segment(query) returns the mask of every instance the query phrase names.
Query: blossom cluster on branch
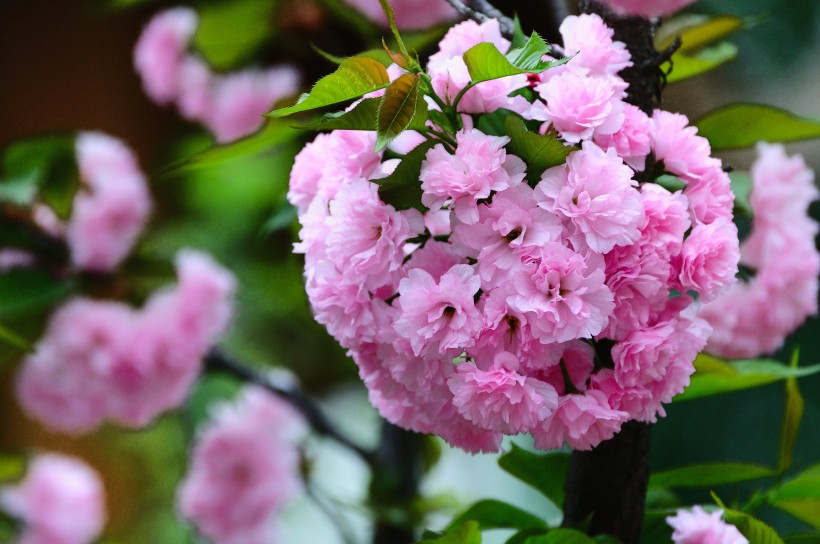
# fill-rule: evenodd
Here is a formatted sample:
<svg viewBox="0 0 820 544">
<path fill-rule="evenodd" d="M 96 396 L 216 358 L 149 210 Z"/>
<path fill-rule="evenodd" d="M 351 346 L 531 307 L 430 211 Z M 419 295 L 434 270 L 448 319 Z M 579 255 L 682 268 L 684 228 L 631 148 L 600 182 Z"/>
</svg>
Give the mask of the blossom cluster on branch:
<svg viewBox="0 0 820 544">
<path fill-rule="evenodd" d="M 699 301 L 711 301 L 735 282 L 739 255 L 737 230 L 732 221 L 733 197 L 726 172 L 685 116 L 659 110 L 650 116 L 625 101 L 627 85 L 617 73 L 632 62 L 629 53 L 596 14 L 567 18 L 560 28 L 569 62 L 542 72 L 474 82 L 464 53 L 486 41 L 503 54 L 511 50 L 496 21 L 459 23 L 449 31 L 428 63 L 429 108 L 454 115 L 455 122 L 429 121 L 422 133 L 402 135 L 389 152 L 377 152 L 374 132 L 338 130 L 320 135 L 295 158 L 288 199 L 297 207 L 302 228 L 296 251 L 305 254 L 306 287 L 316 318 L 352 355 L 377 409 L 387 420 L 409 429 L 437 434 L 468 451 L 496 451 L 504 434 L 532 433 L 539 448 L 588 449 L 613 436 L 625 420 L 655 421 L 668 401 L 687 386 L 694 357 L 706 343 L 711 327 L 697 315 Z M 510 134 L 493 132 L 491 121 L 516 119 L 533 125 L 563 153 L 553 166 L 539 169 L 512 151 L 521 147 Z M 413 149 L 424 152 L 418 175 L 419 202 L 412 206 L 385 202 L 379 189 L 389 189 L 390 175 L 410 163 Z M 654 182 L 661 174 L 677 177 L 686 187 L 673 192 Z M 403 71 L 394 66 L 389 71 L 394 81 Z"/>
</svg>

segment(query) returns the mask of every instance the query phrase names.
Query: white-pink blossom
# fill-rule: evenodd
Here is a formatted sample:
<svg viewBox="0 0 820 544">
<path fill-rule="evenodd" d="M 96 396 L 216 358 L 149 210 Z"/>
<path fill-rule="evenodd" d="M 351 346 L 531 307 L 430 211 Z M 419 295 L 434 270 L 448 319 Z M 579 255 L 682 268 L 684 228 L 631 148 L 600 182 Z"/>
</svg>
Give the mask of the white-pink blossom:
<svg viewBox="0 0 820 544">
<path fill-rule="evenodd" d="M 695 0 L 603 0 L 601 1 L 620 15 L 629 16 L 638 16 L 646 18 L 652 18 L 670 15 L 697 1 Z"/>
<path fill-rule="evenodd" d="M 418 29 L 437 25 L 455 19 L 458 14 L 446 0 L 392 0 L 391 5 L 394 11 L 397 26 L 402 29 Z M 350 5 L 361 11 L 365 15 L 383 26 L 387 27 L 387 20 L 379 0 L 344 0 Z"/>
<path fill-rule="evenodd" d="M 720 509 L 709 512 L 705 511 L 701 506 L 697 505 L 690 510 L 679 509 L 674 516 L 667 517 L 666 522 L 674 529 L 672 540 L 674 544 L 749 544 L 749 540 L 743 536 L 736 527 L 723 521 L 723 513 Z"/>
</svg>

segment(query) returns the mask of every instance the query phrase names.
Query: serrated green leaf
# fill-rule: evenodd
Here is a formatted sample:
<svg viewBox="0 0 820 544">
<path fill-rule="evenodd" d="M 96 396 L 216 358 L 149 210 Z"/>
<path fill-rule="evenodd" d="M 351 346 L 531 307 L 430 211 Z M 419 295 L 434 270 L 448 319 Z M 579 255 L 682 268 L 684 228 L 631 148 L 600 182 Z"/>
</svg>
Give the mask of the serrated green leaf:
<svg viewBox="0 0 820 544">
<path fill-rule="evenodd" d="M 727 462 L 720 463 L 699 464 L 667 470 L 655 473 L 650 476 L 649 486 L 654 488 L 663 487 L 675 488 L 684 487 L 709 487 L 726 484 L 765 478 L 774 476 L 777 472 L 770 468 L 756 464 Z"/>
<path fill-rule="evenodd" d="M 299 125 L 299 128 L 315 130 L 354 130 L 375 131 L 381 98 L 369 98 L 361 100 L 352 110 L 331 113 L 323 115 L 319 120 L 311 124 Z M 416 112 L 406 130 L 426 130 L 427 105 L 423 100 L 418 100 L 416 106 Z"/>
<path fill-rule="evenodd" d="M 508 147 L 509 151 L 523 160 L 527 165 L 527 178 L 532 183 L 537 182 L 545 170 L 565 163 L 567 157 L 575 148 L 566 146 L 558 140 L 556 135 L 552 133 L 545 135 L 541 135 L 528 130 L 522 118 L 515 115 L 508 115 L 504 120 L 505 133 L 511 138 Z"/>
<path fill-rule="evenodd" d="M 814 527 L 820 530 L 820 464 L 811 467 L 790 480 L 782 484 L 773 494 L 770 500 L 772 505 L 787 512 Z"/>
<path fill-rule="evenodd" d="M 685 15 L 669 21 L 665 21 L 656 41 L 657 49 L 662 51 L 671 45 L 679 35 L 681 39 L 681 46 L 678 51 L 682 53 L 690 53 L 702 48 L 717 43 L 745 27 L 745 21 L 739 17 L 724 15 L 710 16 L 694 15 Z"/>
<path fill-rule="evenodd" d="M 787 379 L 791 377 L 800 378 L 820 373 L 820 365 L 792 368 L 776 361 L 762 359 L 727 362 L 705 354 L 701 354 L 696 359 L 694 363 L 696 371 L 692 377 L 688 388 L 681 394 L 674 398 L 672 402 L 677 402 L 707 396 L 732 392 L 760 386 Z"/>
<path fill-rule="evenodd" d="M 0 320 L 11 322 L 21 317 L 35 314 L 42 310 L 52 307 L 69 294 L 70 286 L 55 280 L 42 271 L 33 269 L 19 269 L 0 274 Z"/>
<path fill-rule="evenodd" d="M 423 540 L 418 544 L 481 544 L 482 539 L 479 524 L 475 521 L 468 521 L 453 531 L 436 538 Z"/>
<path fill-rule="evenodd" d="M 426 105 L 418 111 L 419 103 L 425 104 L 424 99 L 419 97 L 420 77 L 416 74 L 404 74 L 395 80 L 386 90 L 379 107 L 377 119 L 377 134 L 376 151 L 383 149 L 406 129 L 417 114 L 421 115 L 426 113 Z"/>
<path fill-rule="evenodd" d="M 428 152 L 436 143 L 428 141 L 421 144 L 403 157 L 393 173 L 387 177 L 373 180 L 379 187 L 378 191 L 381 200 L 399 210 L 415 208 L 421 211 L 427 211 L 421 201 L 422 192 L 419 177 L 422 163 Z"/>
<path fill-rule="evenodd" d="M 787 379 L 785 384 L 786 396 L 786 400 L 781 434 L 779 460 L 778 468 L 782 472 L 788 469 L 792 463 L 793 452 L 804 410 L 804 400 L 797 383 L 796 379 L 792 377 Z M 790 368 L 798 368 L 799 351 L 795 350 L 792 359 Z"/>
<path fill-rule="evenodd" d="M 712 110 L 695 123 L 700 135 L 708 139 L 713 150 L 735 149 L 753 146 L 759 141 L 776 142 L 788 142 L 820 138 L 820 120 L 799 117 L 785 110 L 765 105 L 746 103 L 738 103 Z"/>
<path fill-rule="evenodd" d="M 314 86 L 309 93 L 304 95 L 292 106 L 275 110 L 265 115 L 272 117 L 281 117 L 304 111 L 315 109 L 356 99 L 368 93 L 384 88 L 390 84 L 390 80 L 384 65 L 372 58 L 359 56 L 346 59 L 339 65 L 336 71 L 320 79 Z"/>
<path fill-rule="evenodd" d="M 520 48 L 512 48 L 505 56 L 510 64 L 517 68 L 524 70 L 531 71 L 540 69 L 545 63 L 542 59 L 544 55 L 550 52 L 551 48 L 538 33 L 533 32 L 526 44 Z"/>
<path fill-rule="evenodd" d="M 750 543 L 759 544 L 784 544 L 782 538 L 777 534 L 775 530 L 761 521 L 747 514 L 735 510 L 725 509 L 723 517 L 726 522 L 736 526 L 741 533 L 748 539 Z"/>
<path fill-rule="evenodd" d="M 262 44 L 274 35 L 273 14 L 274 3 L 270 0 L 223 0 L 219 2 L 205 2 L 198 11 L 200 23 L 194 39 L 195 45 L 212 66 L 220 70 L 232 68 L 242 63 L 260 48 Z"/>
<path fill-rule="evenodd" d="M 738 47 L 729 42 L 723 42 L 714 46 L 702 49 L 693 54 L 676 53 L 672 56 L 671 63 L 664 64 L 662 68 L 669 73 L 667 77 L 667 83 L 672 84 L 709 72 L 738 57 Z"/>
<path fill-rule="evenodd" d="M 471 519 L 478 522 L 481 530 L 504 528 L 523 530 L 524 529 L 548 529 L 547 524 L 536 516 L 513 505 L 497 500 L 488 499 L 476 502 L 465 511 L 456 517 L 448 527 L 448 531 Z"/>
<path fill-rule="evenodd" d="M 464 53 L 463 58 L 471 78 L 472 83 L 478 83 L 504 77 L 529 73 L 540 73 L 550 68 L 564 64 L 570 60 L 569 56 L 556 61 L 540 61 L 532 64 L 530 60 L 533 55 L 533 50 L 528 51 L 526 55 L 520 49 L 516 54 L 530 63 L 524 66 L 516 66 L 491 43 L 483 42 L 474 46 Z"/>
<path fill-rule="evenodd" d="M 499 466 L 514 477 L 533 487 L 544 495 L 554 504 L 560 508 L 563 504 L 564 496 L 564 484 L 569 466 L 569 455 L 562 452 L 554 452 L 546 454 L 535 454 L 513 444 L 511 450 L 500 457 L 498 461 Z"/>
<path fill-rule="evenodd" d="M 511 41 L 511 48 L 517 49 L 525 46 L 528 40 L 528 38 L 523 30 L 520 20 L 517 14 L 515 14 L 513 20 L 513 33 Z"/>
</svg>

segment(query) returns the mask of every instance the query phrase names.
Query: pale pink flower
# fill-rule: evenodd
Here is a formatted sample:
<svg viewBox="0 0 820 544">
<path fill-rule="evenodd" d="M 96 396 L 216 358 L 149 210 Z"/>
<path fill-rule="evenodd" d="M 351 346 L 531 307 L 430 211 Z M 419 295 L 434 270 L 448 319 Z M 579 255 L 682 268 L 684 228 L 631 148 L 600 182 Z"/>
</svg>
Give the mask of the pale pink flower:
<svg viewBox="0 0 820 544">
<path fill-rule="evenodd" d="M 460 57 L 468 50 L 479 43 L 486 42 L 494 44 L 502 53 L 506 53 L 510 46 L 510 42 L 502 36 L 499 23 L 496 19 L 490 19 L 480 24 L 472 20 L 463 21 L 451 27 L 439 43 L 439 50 L 429 57 L 428 68 L 431 73 L 441 71 L 442 65 L 455 57 Z"/>
<path fill-rule="evenodd" d="M 806 164 L 802 155 L 787 156 L 783 146 L 779 144 L 769 144 L 761 142 L 757 147 L 758 158 L 752 166 L 751 171 L 753 182 L 753 190 L 750 196 L 750 203 L 754 211 L 755 223 L 784 223 L 785 228 L 789 222 L 782 219 L 805 215 L 808 204 L 818 198 L 818 191 L 814 183 L 814 173 Z"/>
<path fill-rule="evenodd" d="M 595 133 L 594 142 L 603 149 L 614 148 L 627 165 L 638 171 L 644 169 L 646 156 L 651 152 L 650 129 L 650 118 L 640 109 L 630 104 L 623 104 L 624 120 L 620 128 L 612 134 L 605 134 Z"/>
<path fill-rule="evenodd" d="M 620 129 L 624 121 L 624 112 L 621 100 L 623 93 L 621 86 L 615 86 L 610 79 L 587 76 L 571 70 L 565 70 L 534 87 L 546 104 L 543 109 L 539 108 L 535 118 L 546 121 L 568 142 L 575 143 L 592 138 L 594 134 L 613 134 Z"/>
<path fill-rule="evenodd" d="M 620 15 L 633 16 L 638 16 L 646 18 L 652 18 L 670 15 L 697 1 L 695 0 L 603 0 L 601 1 Z"/>
<path fill-rule="evenodd" d="M 463 416 L 470 421 L 482 428 L 507 434 L 516 434 L 528 431 L 551 414 L 557 408 L 558 396 L 555 389 L 548 384 L 519 372 L 519 362 L 516 356 L 508 352 L 501 351 L 496 354 L 493 366 L 485 371 L 478 368 L 472 363 L 462 363 L 457 366 L 457 372 L 450 377 L 447 383 L 454 396 L 453 402 Z"/>
<path fill-rule="evenodd" d="M 146 181 L 139 169 L 133 153 L 121 141 L 101 133 L 80 133 L 76 143 L 77 159 L 82 179 L 86 185 L 75 196 L 72 213 L 66 229 L 66 237 L 71 253 L 72 262 L 79 268 L 98 271 L 111 271 L 127 256 L 144 227 L 152 207 Z"/>
<path fill-rule="evenodd" d="M 192 55 L 185 58 L 179 69 L 178 82 L 178 97 L 176 102 L 178 110 L 184 118 L 195 121 L 207 118 L 214 105 L 214 81 L 219 76 L 214 75 L 209 67 L 201 58 Z"/>
<path fill-rule="evenodd" d="M 640 235 L 639 227 L 644 219 L 640 195 L 631 169 L 625 165 L 613 148 L 605 152 L 591 142 L 585 142 L 581 150 L 570 154 L 566 164 L 548 169 L 542 176 L 541 182 L 536 186 L 536 199 L 541 207 L 562 217 L 576 228 L 575 237 L 595 252 L 605 253 L 617 245 L 628 245 L 637 240 Z"/>
<path fill-rule="evenodd" d="M 736 527 L 723 521 L 723 513 L 720 509 L 710 512 L 705 511 L 701 506 L 697 505 L 690 510 L 679 509 L 674 516 L 667 517 L 666 522 L 674 529 L 672 540 L 674 544 L 749 544 L 749 540 L 744 537 Z"/>
<path fill-rule="evenodd" d="M 561 448 L 565 442 L 574 450 L 589 450 L 603 441 L 611 438 L 620 430 L 622 423 L 627 420 L 628 414 L 611 408 L 604 393 L 596 390 L 592 390 L 582 394 L 570 394 L 559 397 L 558 407 L 552 416 L 545 421 L 542 426 L 531 430 L 537 449 L 552 449 Z"/>
<path fill-rule="evenodd" d="M 301 490 L 302 484 L 299 473 L 299 457 L 297 442 L 303 432 L 303 424 L 300 417 L 286 404 L 269 393 L 254 386 L 248 386 L 233 404 L 221 404 L 215 408 L 212 421 L 200 432 L 195 445 L 189 470 L 178 490 L 178 503 L 181 514 L 192 521 L 203 535 L 221 544 L 265 544 L 275 541 L 276 533 L 274 518 L 283 505 Z"/>
<path fill-rule="evenodd" d="M 694 290 L 705 302 L 713 299 L 735 282 L 740 254 L 737 228 L 731 220 L 722 218 L 707 225 L 695 225 L 691 232 L 684 242 L 680 253 L 679 280 L 683 292 Z"/>
<path fill-rule="evenodd" d="M 697 127 L 688 126 L 689 120 L 685 115 L 664 111 L 657 108 L 653 113 L 651 125 L 652 139 L 652 147 L 656 161 L 663 161 L 666 171 L 684 178 L 701 175 L 710 169 L 720 167 L 720 160 L 710 157 L 711 151 L 708 140 L 697 135 Z"/>
<path fill-rule="evenodd" d="M 451 243 L 434 241 L 428 241 L 422 248 L 415 250 L 412 254 L 408 263 L 408 268 L 419 268 L 425 271 L 429 274 L 438 282 L 442 276 L 456 264 L 467 264 L 466 254 L 458 251 L 463 248 Z"/>
<path fill-rule="evenodd" d="M 574 69 L 579 67 L 589 71 L 589 75 L 596 76 L 613 76 L 625 68 L 632 66 L 631 57 L 623 42 L 613 40 L 614 31 L 606 25 L 602 18 L 596 14 L 583 14 L 578 16 L 570 16 L 564 19 L 559 28 L 562 37 L 565 54 L 569 56 L 574 55 L 571 61 L 571 65 Z"/>
<path fill-rule="evenodd" d="M 17 268 L 24 268 L 32 266 L 36 261 L 35 255 L 27 251 L 15 248 L 0 248 L 0 272 L 5 272 Z"/>
<path fill-rule="evenodd" d="M 279 66 L 265 70 L 245 70 L 218 77 L 213 82 L 213 97 L 212 102 L 202 122 L 212 132 L 219 143 L 229 142 L 253 133 L 262 126 L 264 119 L 263 114 L 271 110 L 276 102 L 295 93 L 299 88 L 301 77 L 297 69 L 290 66 Z"/>
<path fill-rule="evenodd" d="M 641 227 L 640 245 L 652 247 L 667 260 L 679 253 L 686 233 L 691 225 L 688 209 L 688 200 L 680 191 L 673 193 L 656 184 L 642 184 L 641 189 L 641 197 L 646 221 Z"/>
<path fill-rule="evenodd" d="M 398 303 L 401 313 L 394 326 L 399 336 L 408 340 L 415 355 L 424 355 L 429 352 L 444 354 L 450 350 L 467 348 L 474 343 L 476 333 L 480 330 L 482 323 L 481 315 L 475 307 L 474 297 L 480 287 L 480 279 L 470 265 L 455 265 L 436 282 L 432 276 L 423 270 L 416 268 L 409 270 L 408 277 L 400 281 Z"/>
<path fill-rule="evenodd" d="M 36 455 L 29 463 L 26 477 L 17 485 L 4 487 L 0 492 L 0 506 L 13 516 L 22 520 L 24 525 L 17 544 L 91 544 L 101 535 L 106 519 L 105 496 L 101 479 L 93 469 L 79 459 L 51 453 Z"/>
<path fill-rule="evenodd" d="M 134 52 L 134 63 L 137 71 L 141 77 L 146 93 L 159 104 L 170 104 L 178 98 L 179 73 L 186 56 L 189 43 L 192 39 L 198 25 L 198 17 L 195 11 L 189 8 L 178 7 L 164 11 L 155 16 L 145 28 L 136 45 Z"/>
<path fill-rule="evenodd" d="M 390 2 L 394 12 L 397 26 L 402 29 L 418 29 L 433 26 L 450 21 L 456 18 L 458 14 L 446 0 L 394 0 Z M 350 5 L 356 8 L 369 18 L 386 27 L 388 21 L 378 0 L 344 0 Z"/>
<path fill-rule="evenodd" d="M 543 343 L 560 343 L 579 338 L 589 338 L 601 332 L 614 306 L 612 294 L 604 283 L 603 265 L 588 261 L 584 257 L 559 243 L 547 243 L 537 251 L 526 257 L 523 265 L 515 274 L 513 280 L 515 291 L 507 299 L 508 304 L 515 310 L 523 314 L 530 325 L 532 334 Z"/>
<path fill-rule="evenodd" d="M 428 208 L 439 208 L 448 201 L 452 203 L 456 216 L 464 223 L 471 224 L 478 221 L 478 200 L 489 198 L 492 191 L 500 191 L 523 182 L 525 172 L 525 164 L 520 158 L 506 154 L 504 147 L 510 138 L 489 136 L 475 129 L 458 132 L 457 137 L 458 146 L 454 155 L 449 153 L 441 143 L 429 150 L 422 164 L 420 178 L 423 192 L 422 201 Z"/>
<path fill-rule="evenodd" d="M 692 212 L 693 219 L 702 223 L 710 223 L 720 218 L 731 220 L 734 203 L 734 195 L 732 191 L 730 177 L 717 165 L 708 169 L 701 175 L 689 177 L 683 193 L 687 198 Z"/>
</svg>

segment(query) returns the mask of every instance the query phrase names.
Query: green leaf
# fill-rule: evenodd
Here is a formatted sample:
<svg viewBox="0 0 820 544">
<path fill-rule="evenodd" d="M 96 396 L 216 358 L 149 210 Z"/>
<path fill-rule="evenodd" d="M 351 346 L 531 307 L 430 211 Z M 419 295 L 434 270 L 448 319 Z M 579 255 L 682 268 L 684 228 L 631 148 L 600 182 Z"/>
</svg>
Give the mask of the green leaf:
<svg viewBox="0 0 820 544">
<path fill-rule="evenodd" d="M 475 521 L 468 521 L 452 532 L 449 532 L 437 538 L 423 540 L 418 544 L 481 544 L 482 539 L 479 524 Z"/>
<path fill-rule="evenodd" d="M 18 335 L 1 324 L 0 325 L 0 343 L 4 343 L 23 352 L 32 352 L 33 348 L 29 342 Z"/>
<path fill-rule="evenodd" d="M 544 42 L 535 32 L 525 47 L 519 50 L 512 51 L 506 56 L 501 53 L 494 44 L 486 42 L 479 43 L 464 53 L 463 58 L 471 78 L 472 84 L 510 76 L 528 73 L 540 73 L 550 68 L 564 64 L 569 61 L 569 57 L 554 61 L 533 61 L 537 51 L 539 41 Z M 522 62 L 520 66 L 514 65 L 509 56 Z"/>
<path fill-rule="evenodd" d="M 736 171 L 729 173 L 731 182 L 731 187 L 732 191 L 735 196 L 735 210 L 739 209 L 749 216 L 753 214 L 749 198 L 751 194 L 752 186 L 752 182 L 750 174 L 746 172 Z"/>
<path fill-rule="evenodd" d="M 595 540 L 583 533 L 573 529 L 560 528 L 552 530 L 545 534 L 541 535 L 536 535 L 530 536 L 520 541 L 520 544 L 596 544 Z"/>
<path fill-rule="evenodd" d="M 552 133 L 543 136 L 528 130 L 523 120 L 519 116 L 509 115 L 504 120 L 505 132 L 511 138 L 508 147 L 509 151 L 523 160 L 527 165 L 527 177 L 530 182 L 537 182 L 545 170 L 551 167 L 565 164 L 567 156 L 576 148 L 566 146 L 558 140 L 556 135 Z"/>
<path fill-rule="evenodd" d="M 59 217 L 67 218 L 70 214 L 74 196 L 80 184 L 76 162 L 73 136 L 54 135 L 16 141 L 8 146 L 3 157 L 4 175 L 0 182 L 0 199 L 20 205 L 29 205 L 38 194 L 40 199 L 54 210 Z"/>
<path fill-rule="evenodd" d="M 721 463 L 699 464 L 667 470 L 655 473 L 650 476 L 649 487 L 706 487 L 753 480 L 770 477 L 776 475 L 776 471 L 770 468 L 754 464 L 729 462 Z"/>
<path fill-rule="evenodd" d="M 0 453 L 0 483 L 8 483 L 18 480 L 24 476 L 27 464 L 27 460 L 26 455 L 9 453 Z"/>
<path fill-rule="evenodd" d="M 800 378 L 820 373 L 820 365 L 795 368 L 791 368 L 776 361 L 762 359 L 727 362 L 705 354 L 701 354 L 696 359 L 694 363 L 696 371 L 692 377 L 689 387 L 681 394 L 674 398 L 674 402 L 742 390 L 772 383 L 793 377 Z"/>
<path fill-rule="evenodd" d="M 792 463 L 793 452 L 804 410 L 804 400 L 795 378 L 791 377 L 786 380 L 785 388 L 786 390 L 786 402 L 780 442 L 779 464 L 778 468 L 782 472 L 788 469 Z M 795 350 L 792 357 L 790 368 L 798 368 L 799 350 Z"/>
<path fill-rule="evenodd" d="M 678 35 L 681 39 L 681 46 L 678 52 L 683 53 L 690 53 L 721 41 L 730 35 L 742 29 L 746 24 L 744 20 L 734 16 L 720 15 L 711 17 L 699 15 L 685 15 L 665 22 L 659 33 L 656 43 L 658 50 L 664 50 L 674 42 Z"/>
<path fill-rule="evenodd" d="M 753 146 L 759 141 L 776 142 L 788 142 L 820 138 L 820 120 L 799 117 L 785 110 L 765 105 L 746 103 L 738 103 L 712 110 L 695 123 L 700 135 L 708 139 L 713 150 L 734 149 Z"/>
<path fill-rule="evenodd" d="M 426 107 L 424 99 L 419 97 L 420 76 L 416 74 L 404 74 L 395 80 L 386 90 L 379 107 L 377 121 L 377 134 L 376 151 L 380 151 L 403 132 L 411 123 L 416 115 L 426 115 Z M 423 107 L 419 107 L 420 103 Z"/>
<path fill-rule="evenodd" d="M 194 39 L 194 44 L 205 57 L 211 65 L 220 70 L 232 68 L 244 62 L 260 48 L 262 44 L 272 36 L 274 31 L 273 20 L 273 10 L 275 3 L 270 0 L 223 0 L 219 2 L 205 2 L 198 10 L 200 24 Z"/>
<path fill-rule="evenodd" d="M 511 450 L 500 457 L 498 461 L 499 466 L 513 476 L 538 490 L 554 504 L 560 508 L 563 504 L 564 496 L 564 484 L 569 464 L 569 455 L 562 452 L 556 452 L 545 454 L 535 454 L 513 444 Z"/>
<path fill-rule="evenodd" d="M 0 320 L 7 321 L 13 321 L 23 316 L 33 315 L 42 310 L 52 307 L 70 293 L 70 286 L 55 280 L 42 271 L 31 269 L 10 270 L 0 276 Z"/>
<path fill-rule="evenodd" d="M 820 544 L 820 534 L 816 533 L 803 533 L 797 534 L 788 535 L 783 538 L 785 544 Z"/>
<path fill-rule="evenodd" d="M 515 506 L 501 501 L 489 499 L 479 501 L 472 505 L 464 512 L 456 517 L 449 526 L 448 530 L 457 527 L 467 521 L 472 520 L 478 522 L 481 530 L 502 528 L 519 529 L 548 529 L 547 524 L 538 517 Z"/>
<path fill-rule="evenodd" d="M 395 20 L 395 15 L 389 0 L 379 0 L 381 6 L 388 21 L 389 27 L 404 58 L 408 60 L 412 60 L 397 27 Z"/>
<path fill-rule="evenodd" d="M 526 44 L 523 47 L 511 49 L 505 56 L 512 66 L 523 70 L 530 71 L 538 70 L 546 64 L 542 59 L 544 55 L 550 52 L 551 48 L 538 33 L 533 32 Z"/>
<path fill-rule="evenodd" d="M 820 529 L 820 464 L 811 467 L 780 486 L 773 494 L 770 500 L 772 505 L 787 512 L 817 529 Z"/>
<path fill-rule="evenodd" d="M 283 202 L 265 223 L 262 229 L 262 234 L 269 235 L 275 232 L 286 229 L 296 220 L 298 215 L 297 210 L 294 206 L 287 202 Z"/>
<path fill-rule="evenodd" d="M 360 56 L 346 59 L 340 64 L 336 71 L 320 79 L 308 94 L 304 94 L 293 106 L 277 109 L 265 115 L 272 117 L 280 117 L 303 111 L 306 111 L 356 99 L 366 94 L 385 87 L 391 84 L 385 66 L 373 58 Z"/>
<path fill-rule="evenodd" d="M 782 538 L 777 534 L 775 530 L 761 521 L 747 514 L 735 510 L 725 509 L 723 517 L 726 522 L 736 526 L 741 533 L 748 539 L 750 543 L 759 544 L 784 544 Z"/>
<path fill-rule="evenodd" d="M 730 42 L 723 42 L 714 46 L 702 49 L 696 53 L 690 54 L 676 53 L 672 56 L 671 63 L 665 63 L 662 68 L 669 73 L 667 77 L 667 83 L 672 84 L 709 72 L 738 57 L 738 48 Z"/>
<path fill-rule="evenodd" d="M 381 200 L 399 210 L 415 208 L 421 211 L 427 211 L 421 202 L 422 189 L 419 177 L 422 163 L 428 152 L 436 143 L 429 141 L 421 144 L 403 157 L 394 172 L 387 177 L 373 180 L 379 187 L 378 191 Z"/>
</svg>

